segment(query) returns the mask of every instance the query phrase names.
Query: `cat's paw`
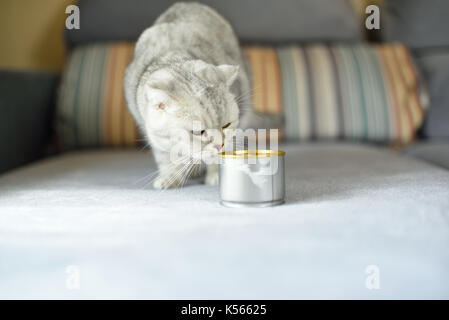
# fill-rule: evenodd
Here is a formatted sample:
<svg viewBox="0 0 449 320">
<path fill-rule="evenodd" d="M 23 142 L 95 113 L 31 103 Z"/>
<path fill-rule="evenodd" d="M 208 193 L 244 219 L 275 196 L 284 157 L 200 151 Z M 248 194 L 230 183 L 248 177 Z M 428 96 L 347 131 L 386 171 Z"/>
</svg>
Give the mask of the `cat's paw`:
<svg viewBox="0 0 449 320">
<path fill-rule="evenodd" d="M 205 179 L 205 184 L 208 185 L 217 185 L 219 182 L 219 175 L 218 171 L 213 171 L 211 172 L 207 172 Z"/>
<path fill-rule="evenodd" d="M 160 175 L 155 179 L 153 183 L 153 187 L 156 189 L 162 189 L 177 188 L 182 186 L 181 184 L 181 180 L 174 178 L 170 175 Z"/>
<path fill-rule="evenodd" d="M 189 178 L 191 179 L 195 179 L 200 177 L 202 174 L 203 173 L 201 165 L 194 165 L 189 174 Z"/>
</svg>

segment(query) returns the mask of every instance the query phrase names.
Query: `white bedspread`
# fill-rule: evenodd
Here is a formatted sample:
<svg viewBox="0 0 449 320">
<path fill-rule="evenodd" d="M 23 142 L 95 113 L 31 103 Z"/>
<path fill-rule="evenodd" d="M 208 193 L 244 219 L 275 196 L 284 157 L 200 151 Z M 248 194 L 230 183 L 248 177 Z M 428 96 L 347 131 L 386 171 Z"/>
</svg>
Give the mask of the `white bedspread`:
<svg viewBox="0 0 449 320">
<path fill-rule="evenodd" d="M 193 183 L 183 189 L 162 191 L 143 186 L 148 180 L 139 180 L 154 169 L 154 163 L 148 152 L 132 150 L 118 151 L 86 151 L 54 157 L 0 176 L 0 298 L 258 298 L 269 299 L 286 298 L 449 298 L 449 172 L 419 161 L 403 157 L 390 151 L 355 145 L 333 144 L 286 146 L 287 204 L 278 207 L 257 209 L 231 209 L 218 205 L 218 188 Z"/>
</svg>

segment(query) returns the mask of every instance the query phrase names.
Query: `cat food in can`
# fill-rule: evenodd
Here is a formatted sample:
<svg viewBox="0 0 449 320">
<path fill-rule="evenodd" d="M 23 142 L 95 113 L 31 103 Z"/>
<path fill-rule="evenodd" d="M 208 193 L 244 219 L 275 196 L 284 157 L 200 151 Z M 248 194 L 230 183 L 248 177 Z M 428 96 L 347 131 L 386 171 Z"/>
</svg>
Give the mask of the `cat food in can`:
<svg viewBox="0 0 449 320">
<path fill-rule="evenodd" d="M 233 207 L 262 207 L 278 205 L 284 203 L 285 189 L 284 162 L 284 152 L 279 150 L 240 150 L 236 151 L 226 152 L 221 153 L 219 177 L 221 203 L 226 206 Z"/>
</svg>

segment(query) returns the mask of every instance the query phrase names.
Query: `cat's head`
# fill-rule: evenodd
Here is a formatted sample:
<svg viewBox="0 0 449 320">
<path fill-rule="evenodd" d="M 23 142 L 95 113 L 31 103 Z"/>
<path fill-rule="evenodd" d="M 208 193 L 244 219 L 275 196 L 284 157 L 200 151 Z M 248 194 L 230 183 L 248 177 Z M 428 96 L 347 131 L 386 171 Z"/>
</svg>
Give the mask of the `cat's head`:
<svg viewBox="0 0 449 320">
<path fill-rule="evenodd" d="M 137 98 L 138 110 L 143 120 L 143 128 L 152 145 L 159 149 L 171 152 L 174 148 L 193 159 L 209 161 L 222 151 L 225 141 L 233 130 L 224 130 L 237 128 L 239 117 L 239 110 L 234 95 L 230 92 L 230 87 L 237 77 L 239 70 L 237 66 L 227 65 L 214 66 L 199 60 L 195 60 L 163 67 L 143 76 L 138 87 Z"/>
</svg>

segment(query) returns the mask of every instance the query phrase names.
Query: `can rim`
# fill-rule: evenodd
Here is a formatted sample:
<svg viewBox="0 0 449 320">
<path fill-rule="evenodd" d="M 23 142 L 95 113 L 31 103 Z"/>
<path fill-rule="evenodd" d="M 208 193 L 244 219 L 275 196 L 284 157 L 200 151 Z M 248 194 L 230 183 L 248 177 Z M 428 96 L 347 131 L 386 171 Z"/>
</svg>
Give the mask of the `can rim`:
<svg viewBox="0 0 449 320">
<path fill-rule="evenodd" d="M 223 152 L 219 155 L 223 158 L 256 158 L 263 158 L 275 156 L 284 156 L 285 152 L 281 150 L 264 150 L 257 149 L 253 150 L 239 150 Z"/>
</svg>

